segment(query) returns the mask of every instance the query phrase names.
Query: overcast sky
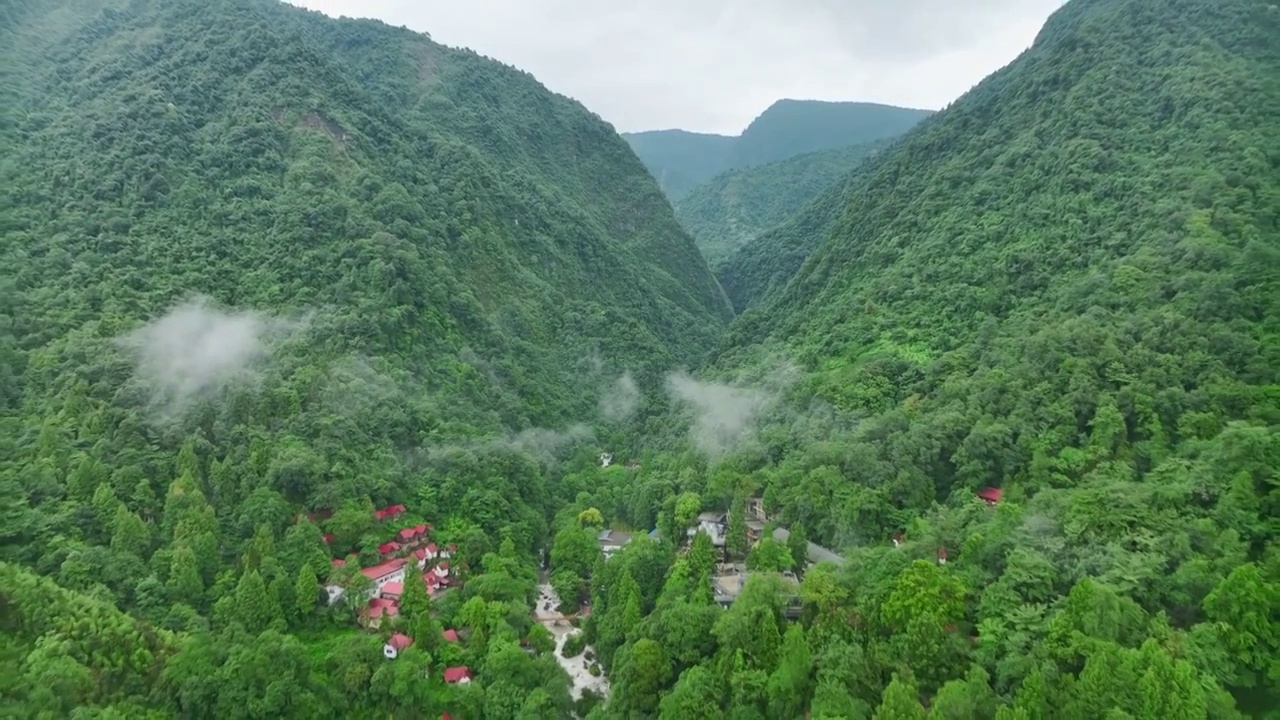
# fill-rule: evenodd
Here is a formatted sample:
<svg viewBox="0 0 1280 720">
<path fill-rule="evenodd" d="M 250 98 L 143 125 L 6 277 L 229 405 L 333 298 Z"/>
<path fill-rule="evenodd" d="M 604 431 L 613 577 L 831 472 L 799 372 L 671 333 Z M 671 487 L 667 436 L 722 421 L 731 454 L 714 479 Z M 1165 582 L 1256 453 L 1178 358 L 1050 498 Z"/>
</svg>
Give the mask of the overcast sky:
<svg viewBox="0 0 1280 720">
<path fill-rule="evenodd" d="M 736 134 L 773 101 L 783 98 L 868 101 L 933 109 L 945 106 L 987 75 L 1009 62 L 1029 45 L 1045 20 L 1065 0 L 290 0 L 296 4 L 337 16 L 370 17 L 429 33 L 438 43 L 467 47 L 530 72 L 552 90 L 576 98 L 624 132 L 668 128 Z"/>
</svg>

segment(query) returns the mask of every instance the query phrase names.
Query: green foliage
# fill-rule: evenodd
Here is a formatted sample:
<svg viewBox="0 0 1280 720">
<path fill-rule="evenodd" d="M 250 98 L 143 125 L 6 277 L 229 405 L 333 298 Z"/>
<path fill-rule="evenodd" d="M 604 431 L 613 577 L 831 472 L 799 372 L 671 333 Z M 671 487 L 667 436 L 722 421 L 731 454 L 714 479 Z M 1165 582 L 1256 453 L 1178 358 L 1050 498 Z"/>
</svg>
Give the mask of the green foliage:
<svg viewBox="0 0 1280 720">
<path fill-rule="evenodd" d="M 711 268 L 716 269 L 757 236 L 786 221 L 869 157 L 874 156 L 890 144 L 888 139 L 805 154 L 766 164 L 727 171 L 694 188 L 674 203 L 677 219 L 691 235 Z"/>
</svg>

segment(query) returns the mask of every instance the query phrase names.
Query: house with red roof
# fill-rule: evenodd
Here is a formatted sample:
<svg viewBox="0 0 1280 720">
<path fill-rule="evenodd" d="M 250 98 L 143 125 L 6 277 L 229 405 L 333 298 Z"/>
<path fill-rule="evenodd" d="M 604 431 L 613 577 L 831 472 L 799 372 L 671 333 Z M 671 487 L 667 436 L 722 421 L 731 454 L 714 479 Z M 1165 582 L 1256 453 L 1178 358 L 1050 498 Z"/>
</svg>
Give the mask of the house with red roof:
<svg viewBox="0 0 1280 720">
<path fill-rule="evenodd" d="M 442 634 L 444 639 L 449 642 L 459 642 L 459 637 L 457 631 L 453 629 L 445 629 Z"/>
<path fill-rule="evenodd" d="M 396 632 L 391 637 L 384 645 L 384 656 L 391 660 L 396 659 L 401 651 L 410 646 L 413 642 L 412 638 L 400 632 Z"/>
<path fill-rule="evenodd" d="M 424 574 L 423 577 L 429 595 L 434 595 L 443 583 L 443 579 L 437 574 L 434 568 Z"/>
<path fill-rule="evenodd" d="M 331 568 L 336 569 L 341 568 L 345 566 L 347 560 L 340 558 L 333 558 L 331 561 Z"/>
<path fill-rule="evenodd" d="M 451 684 L 462 684 L 469 683 L 472 678 L 469 668 L 463 666 L 447 667 L 443 673 L 444 681 Z"/>
<path fill-rule="evenodd" d="M 366 626 L 373 628 L 379 627 L 383 618 L 393 618 L 397 616 L 399 610 L 398 605 L 395 601 L 383 598 L 373 598 L 361 612 L 361 619 Z"/>
<path fill-rule="evenodd" d="M 405 506 L 401 504 L 395 504 L 379 510 L 374 510 L 374 518 L 379 521 L 383 521 L 393 519 L 405 513 L 407 510 Z"/>
<path fill-rule="evenodd" d="M 995 487 L 987 487 L 977 491 L 977 496 L 989 505 L 996 505 L 1000 500 L 1002 496 L 1002 489 Z"/>
<path fill-rule="evenodd" d="M 322 540 L 327 544 L 331 544 L 334 539 L 334 535 L 330 533 L 325 533 L 327 534 L 322 535 Z"/>
<path fill-rule="evenodd" d="M 945 547 L 940 547 L 937 552 L 937 560 L 938 564 L 943 565 L 947 564 L 948 557 L 948 553 Z"/>
<path fill-rule="evenodd" d="M 379 545 L 377 549 L 380 555 L 385 558 L 395 555 L 401 548 L 400 544 L 394 541 L 389 541 Z"/>
<path fill-rule="evenodd" d="M 380 588 L 380 596 L 388 599 L 399 600 L 403 593 L 403 582 L 388 582 Z"/>
<path fill-rule="evenodd" d="M 415 544 L 426 540 L 431 528 L 429 524 L 419 524 L 414 526 L 403 528 L 397 534 L 397 539 L 403 544 Z"/>
<path fill-rule="evenodd" d="M 379 594 L 384 586 L 392 582 L 403 582 L 407 560 L 400 558 L 395 558 L 371 567 L 362 569 L 360 572 L 372 582 L 376 589 L 371 595 Z"/>
<path fill-rule="evenodd" d="M 438 564 L 435 569 L 436 573 L 443 579 L 449 577 L 450 568 L 450 564 L 447 560 Z"/>
</svg>

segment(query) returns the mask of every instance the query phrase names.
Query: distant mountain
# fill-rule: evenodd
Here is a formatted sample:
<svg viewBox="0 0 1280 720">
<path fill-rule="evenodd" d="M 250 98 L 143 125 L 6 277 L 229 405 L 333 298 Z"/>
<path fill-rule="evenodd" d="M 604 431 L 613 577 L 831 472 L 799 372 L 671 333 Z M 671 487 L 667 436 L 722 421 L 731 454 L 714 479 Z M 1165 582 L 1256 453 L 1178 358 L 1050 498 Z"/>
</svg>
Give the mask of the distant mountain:
<svg viewBox="0 0 1280 720">
<path fill-rule="evenodd" d="M 727 171 L 696 187 L 674 204 L 677 218 L 685 229 L 689 231 L 709 265 L 716 268 L 729 258 L 734 252 L 757 236 L 784 221 L 868 158 L 874 156 L 890 144 L 892 140 L 880 140 L 836 149 L 813 152 L 766 164 Z"/>
<path fill-rule="evenodd" d="M 910 109 L 865 102 L 836 102 L 784 99 L 773 104 L 758 117 L 738 137 L 670 130 L 629 133 L 623 135 L 672 201 L 678 201 L 694 187 L 728 170 L 764 164 L 811 152 L 844 147 L 899 136 L 933 112 L 928 110 Z"/>
</svg>

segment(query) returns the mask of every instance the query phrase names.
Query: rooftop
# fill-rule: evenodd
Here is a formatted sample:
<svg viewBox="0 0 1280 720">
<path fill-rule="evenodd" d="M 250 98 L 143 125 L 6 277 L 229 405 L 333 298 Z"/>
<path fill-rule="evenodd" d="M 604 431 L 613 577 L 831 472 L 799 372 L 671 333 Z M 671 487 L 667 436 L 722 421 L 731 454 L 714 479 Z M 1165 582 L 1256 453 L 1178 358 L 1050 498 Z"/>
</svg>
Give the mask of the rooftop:
<svg viewBox="0 0 1280 720">
<path fill-rule="evenodd" d="M 811 542 L 807 544 L 808 560 L 813 563 L 825 562 L 832 562 L 838 564 L 843 564 L 845 558 L 828 549 Z M 782 542 L 788 542 L 790 534 L 786 528 L 776 528 L 773 532 L 773 537 Z"/>
</svg>

